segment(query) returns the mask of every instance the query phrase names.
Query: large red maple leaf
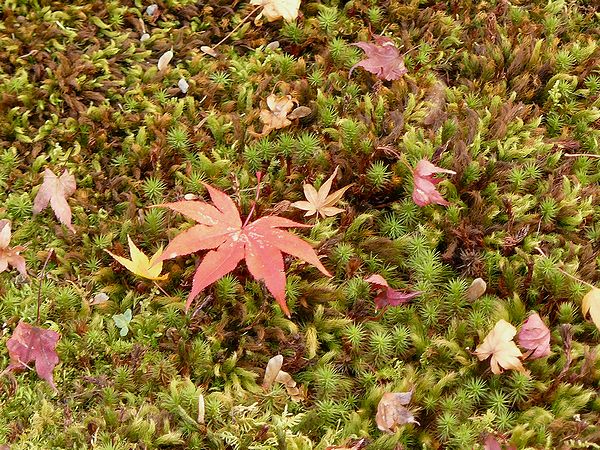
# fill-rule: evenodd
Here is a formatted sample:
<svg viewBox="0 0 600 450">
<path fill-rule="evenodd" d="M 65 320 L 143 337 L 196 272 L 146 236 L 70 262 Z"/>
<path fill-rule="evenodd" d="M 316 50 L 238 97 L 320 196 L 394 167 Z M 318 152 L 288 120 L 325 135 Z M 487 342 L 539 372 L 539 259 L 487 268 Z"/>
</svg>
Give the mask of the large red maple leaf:
<svg viewBox="0 0 600 450">
<path fill-rule="evenodd" d="M 292 255 L 314 266 L 327 276 L 332 276 L 322 264 L 314 250 L 308 243 L 296 236 L 278 228 L 310 226 L 277 216 L 264 216 L 250 223 L 242 223 L 239 212 L 234 203 L 226 194 L 204 183 L 215 206 L 208 203 L 199 201 L 182 201 L 157 205 L 169 208 L 195 220 L 198 224 L 181 233 L 171 241 L 157 262 L 197 252 L 201 250 L 216 249 L 208 251 L 196 270 L 193 280 L 192 288 L 186 304 L 186 312 L 195 297 L 205 288 L 236 268 L 239 262 L 244 259 L 251 275 L 258 280 L 262 280 L 288 317 L 290 313 L 285 300 L 285 270 L 282 252 Z"/>
</svg>

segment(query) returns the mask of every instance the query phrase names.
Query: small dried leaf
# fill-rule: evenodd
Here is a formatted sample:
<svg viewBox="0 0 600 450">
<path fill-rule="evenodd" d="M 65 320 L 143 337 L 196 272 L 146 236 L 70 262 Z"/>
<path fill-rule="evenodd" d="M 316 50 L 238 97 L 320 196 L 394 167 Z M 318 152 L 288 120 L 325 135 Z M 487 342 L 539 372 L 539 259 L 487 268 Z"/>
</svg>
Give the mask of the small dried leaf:
<svg viewBox="0 0 600 450">
<path fill-rule="evenodd" d="M 262 11 L 257 18 L 258 20 L 262 15 L 270 22 L 283 18 L 284 20 L 289 22 L 295 20 L 298 16 L 300 4 L 300 0 L 251 0 L 251 4 L 255 6 L 261 6 L 263 7 Z"/>
<path fill-rule="evenodd" d="M 382 397 L 378 405 L 376 417 L 376 422 L 379 429 L 389 433 L 394 433 L 397 427 L 403 425 L 410 423 L 414 423 L 418 425 L 419 423 L 408 409 L 403 406 L 410 402 L 412 395 L 412 391 L 409 392 L 385 393 Z"/>
<path fill-rule="evenodd" d="M 150 4 L 146 9 L 146 14 L 152 16 L 158 11 L 158 5 L 154 4 Z"/>
<path fill-rule="evenodd" d="M 309 108 L 305 106 L 298 106 L 286 117 L 291 120 L 302 118 L 307 116 L 311 114 L 312 110 Z"/>
<path fill-rule="evenodd" d="M 283 364 L 283 356 L 279 354 L 271 358 L 268 363 L 265 372 L 264 379 L 262 385 L 263 389 L 269 389 L 272 385 L 276 378 Z"/>
<path fill-rule="evenodd" d="M 180 78 L 180 79 L 178 82 L 178 86 L 182 93 L 186 94 L 188 92 L 189 86 L 189 85 L 186 79 L 184 78 Z"/>
<path fill-rule="evenodd" d="M 197 421 L 200 425 L 205 423 L 205 402 L 204 397 L 202 393 L 200 393 L 198 399 L 198 408 Z"/>
<path fill-rule="evenodd" d="M 498 374 L 502 373 L 501 367 L 505 369 L 512 369 L 522 372 L 526 372 L 519 358 L 523 355 L 516 345 L 512 340 L 516 333 L 516 328 L 501 318 L 496 324 L 493 330 L 487 335 L 482 344 L 478 346 L 475 353 L 481 362 L 491 356 L 491 369 L 494 374 Z"/>
<path fill-rule="evenodd" d="M 102 292 L 95 294 L 89 304 L 92 305 L 100 305 L 105 303 L 109 300 L 109 296 L 105 293 L 103 292 Z"/>
<path fill-rule="evenodd" d="M 318 191 L 312 185 L 306 184 L 303 185 L 306 201 L 300 201 L 292 203 L 291 206 L 307 211 L 305 216 L 310 216 L 316 213 L 324 218 L 341 213 L 343 210 L 333 206 L 340 200 L 344 193 L 352 185 L 348 185 L 330 194 L 329 193 L 334 179 L 338 170 L 337 166 L 332 175 L 323 183 Z"/>
<path fill-rule="evenodd" d="M 487 286 L 486 282 L 481 278 L 475 278 L 471 284 L 466 293 L 466 298 L 472 302 L 476 300 L 482 296 L 486 292 Z"/>
<path fill-rule="evenodd" d="M 172 59 L 174 55 L 173 50 L 169 50 L 164 53 L 161 56 L 158 61 L 157 66 L 159 71 L 164 71 L 168 66 Z"/>
<path fill-rule="evenodd" d="M 146 33 L 143 33 L 140 38 L 140 42 L 143 42 L 149 39 L 150 39 L 150 34 Z"/>
<path fill-rule="evenodd" d="M 200 49 L 202 52 L 208 55 L 213 57 L 217 57 L 218 56 L 218 52 L 211 47 L 209 46 L 201 46 Z"/>
<path fill-rule="evenodd" d="M 548 328 L 537 313 L 535 313 L 529 317 L 523 325 L 518 335 L 518 342 L 520 346 L 528 350 L 532 351 L 530 358 L 533 359 L 541 358 L 549 355 L 551 351 L 550 348 L 550 340 L 551 334 Z"/>
<path fill-rule="evenodd" d="M 485 439 L 484 444 L 484 450 L 516 450 L 516 447 L 511 445 L 509 446 L 502 446 L 500 443 L 493 434 L 488 434 Z"/>
<path fill-rule="evenodd" d="M 301 401 L 303 398 L 302 392 L 300 390 L 297 386 L 297 383 L 293 379 L 289 373 L 280 370 L 277 375 L 275 381 L 284 384 L 287 392 L 290 396 L 293 401 Z"/>
<path fill-rule="evenodd" d="M 265 48 L 268 50 L 275 50 L 280 47 L 280 45 L 279 41 L 271 41 Z"/>
<path fill-rule="evenodd" d="M 592 320 L 598 329 L 600 329 L 600 289 L 594 287 L 583 297 L 582 302 L 582 310 L 584 318 L 589 313 Z"/>
</svg>

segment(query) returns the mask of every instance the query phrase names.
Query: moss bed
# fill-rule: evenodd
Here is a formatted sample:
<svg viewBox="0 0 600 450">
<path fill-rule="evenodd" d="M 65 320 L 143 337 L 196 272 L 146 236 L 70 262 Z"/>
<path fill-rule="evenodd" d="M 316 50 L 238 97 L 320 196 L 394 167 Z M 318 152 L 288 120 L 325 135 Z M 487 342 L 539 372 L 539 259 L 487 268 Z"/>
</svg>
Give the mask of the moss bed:
<svg viewBox="0 0 600 450">
<path fill-rule="evenodd" d="M 0 274 L 0 371 L 10 364 L 6 345 L 20 319 L 34 325 L 41 295 L 40 326 L 60 333 L 54 390 L 32 370 L 4 372 L 0 378 L 0 449 L 324 449 L 483 449 L 486 436 L 518 448 L 600 448 L 600 379 L 599 330 L 581 311 L 581 300 L 590 288 L 584 282 L 598 284 L 600 256 L 600 49 L 600 16 L 592 0 L 572 1 L 303 1 L 296 21 L 245 21 L 210 57 L 200 47 L 215 45 L 255 7 L 245 2 L 163 1 L 151 16 L 140 0 L 78 1 L 3 0 L 0 4 L 0 218 L 12 221 L 12 246 L 23 245 L 29 280 L 11 268 Z M 333 277 L 328 279 L 311 266 L 286 256 L 286 295 L 292 318 L 287 318 L 263 284 L 251 278 L 244 264 L 200 293 L 187 314 L 184 307 L 201 253 L 165 261 L 161 288 L 128 272 L 103 250 L 127 256 L 127 235 L 149 255 L 192 224 L 181 215 L 151 205 L 180 200 L 190 193 L 207 200 L 204 181 L 228 193 L 247 215 L 254 200 L 257 170 L 264 175 L 255 217 L 274 213 L 312 226 L 294 231 L 312 245 Z M 528 372 L 491 373 L 489 360 L 479 361 L 473 352 L 500 318 L 518 327 L 535 310 L 551 330 L 551 355 L 523 363 Z M 33 216 L 33 201 L 46 168 L 74 174 L 78 188 L 69 199 L 76 234 L 60 224 L 50 209 Z M 373 34 L 389 36 L 404 55 L 407 74 L 387 82 L 355 65 L 364 55 L 353 43 L 373 40 Z M 334 189 L 353 183 L 339 204 L 345 212 L 325 219 L 307 218 L 289 203 L 304 199 L 303 183 L 322 184 L 339 165 Z M 422 158 L 456 172 L 437 186 L 450 205 L 415 206 L 411 168 Z M 312 113 L 263 136 L 260 115 L 270 94 L 293 96 Z M 398 426 L 392 434 L 378 429 L 374 416 L 384 392 L 414 392 L 408 408 L 419 422 Z M 403 305 L 375 310 L 374 292 L 364 278 L 379 273 L 395 288 L 422 291 L 420 296 Z M 268 360 L 279 353 L 284 356 L 283 369 L 295 379 L 303 398 L 296 402 L 280 383 L 267 390 L 260 387 Z M 478 276 L 487 282 L 487 292 L 477 300 L 467 300 L 467 289 Z M 130 309 L 132 317 L 122 337 L 114 317 Z M 172 48 L 174 58 L 163 71 L 157 69 L 158 58 Z M 185 94 L 177 84 L 182 78 L 190 85 Z M 102 292 L 109 300 L 92 306 Z"/>
</svg>

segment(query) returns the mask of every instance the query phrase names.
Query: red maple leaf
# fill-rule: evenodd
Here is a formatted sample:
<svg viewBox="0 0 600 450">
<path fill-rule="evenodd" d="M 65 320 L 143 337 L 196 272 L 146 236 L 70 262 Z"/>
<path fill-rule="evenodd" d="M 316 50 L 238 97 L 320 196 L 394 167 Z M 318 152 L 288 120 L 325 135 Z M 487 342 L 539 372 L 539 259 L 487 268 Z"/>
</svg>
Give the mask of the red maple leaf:
<svg viewBox="0 0 600 450">
<path fill-rule="evenodd" d="M 7 346 L 10 358 L 10 363 L 7 370 L 22 370 L 29 367 L 28 364 L 34 361 L 36 371 L 39 377 L 45 380 L 56 390 L 53 378 L 53 370 L 60 360 L 55 350 L 60 337 L 58 333 L 54 331 L 33 326 L 22 321 L 20 321 L 14 331 L 12 336 L 7 342 Z"/>
<path fill-rule="evenodd" d="M 381 309 L 387 306 L 397 306 L 401 304 L 406 303 L 416 296 L 420 295 L 420 291 L 405 292 L 394 289 L 390 287 L 385 279 L 381 275 L 375 274 L 365 279 L 373 288 L 381 290 L 380 291 L 374 300 L 376 308 Z"/>
<path fill-rule="evenodd" d="M 366 70 L 374 74 L 379 78 L 389 81 L 398 79 L 408 72 L 404 65 L 404 60 L 399 51 L 391 39 L 383 36 L 375 35 L 374 38 L 375 43 L 363 42 L 359 42 L 352 44 L 362 49 L 365 53 L 367 57 L 356 64 L 350 69 L 350 75 L 355 67 L 362 67 Z"/>
<path fill-rule="evenodd" d="M 414 187 L 412 195 L 413 201 L 420 207 L 433 203 L 446 206 L 450 203 L 446 201 L 437 190 L 436 186 L 441 180 L 432 177 L 437 173 L 441 173 L 456 174 L 456 172 L 438 167 L 427 160 L 423 159 L 419 161 L 413 174 L 413 179 Z"/>
<path fill-rule="evenodd" d="M 201 201 L 182 201 L 158 205 L 169 208 L 195 220 L 198 224 L 183 232 L 172 240 L 156 263 L 169 259 L 203 250 L 214 249 L 207 252 L 194 275 L 192 287 L 186 305 L 186 312 L 199 292 L 228 273 L 234 270 L 239 262 L 244 259 L 251 275 L 258 280 L 262 280 L 288 317 L 290 313 L 285 300 L 285 272 L 282 252 L 292 255 L 316 267 L 327 276 L 332 276 L 320 262 L 317 255 L 309 244 L 293 234 L 279 229 L 283 227 L 309 227 L 279 216 L 264 216 L 250 223 L 242 223 L 239 213 L 233 201 L 224 193 L 204 183 L 215 206 Z"/>
<path fill-rule="evenodd" d="M 58 177 L 49 169 L 45 169 L 43 182 L 39 189 L 34 201 L 33 208 L 33 215 L 39 214 L 49 203 L 59 221 L 73 232 L 76 232 L 71 222 L 72 213 L 69 205 L 66 199 L 74 193 L 76 189 L 76 184 L 75 177 L 65 169 L 62 175 Z"/>
</svg>

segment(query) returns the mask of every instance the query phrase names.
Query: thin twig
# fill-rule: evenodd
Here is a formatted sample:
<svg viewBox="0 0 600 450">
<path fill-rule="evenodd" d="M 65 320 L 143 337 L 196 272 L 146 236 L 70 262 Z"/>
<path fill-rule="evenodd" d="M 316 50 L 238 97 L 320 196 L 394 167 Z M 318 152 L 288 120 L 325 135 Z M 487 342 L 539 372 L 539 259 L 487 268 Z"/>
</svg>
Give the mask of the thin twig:
<svg viewBox="0 0 600 450">
<path fill-rule="evenodd" d="M 575 153 L 566 153 L 562 155 L 566 157 L 585 157 L 596 158 L 600 158 L 600 155 L 596 154 Z"/>
<path fill-rule="evenodd" d="M 595 288 L 595 286 L 583 280 L 582 280 L 567 272 L 563 269 L 557 266 L 555 268 L 565 275 L 576 281 L 586 285 L 593 289 Z M 543 250 L 536 246 L 537 247 L 534 247 L 541 255 L 547 258 L 547 256 L 543 251 Z"/>
<path fill-rule="evenodd" d="M 152 280 L 154 284 L 167 298 L 171 299 L 171 296 L 158 284 L 156 280 Z"/>
</svg>

